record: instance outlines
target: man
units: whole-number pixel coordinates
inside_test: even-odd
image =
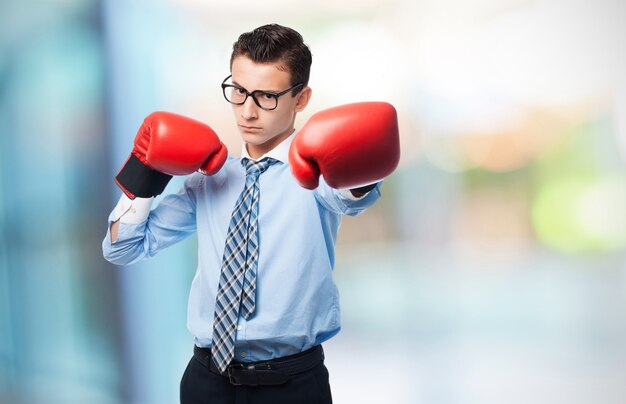
[[[384,103],[352,104],[319,112],[296,135],[294,125],[296,114],[306,108],[312,93],[308,83],[312,55],[298,32],[273,23],[242,34],[234,45],[230,63],[231,73],[222,84],[225,99],[232,104],[236,123],[243,140],[242,158],[226,157],[226,149],[210,127],[179,115],[157,111],[146,118],[135,139],[134,150],[115,180],[125,193],[109,218],[109,230],[102,245],[105,258],[117,264],[129,264],[150,256],[197,231],[198,239],[198,268],[191,287],[188,312],[188,328],[195,338],[194,354],[181,380],[181,403],[331,403],[332,398],[321,345],[340,330],[338,296],[332,277],[335,241],[342,214],[357,215],[380,198],[379,181],[395,169],[399,156],[397,121],[393,107]],[[152,197],[161,193],[172,175],[191,174],[178,194],[168,195],[151,211]]]

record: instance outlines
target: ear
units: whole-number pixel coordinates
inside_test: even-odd
[[[305,108],[308,104],[312,95],[312,90],[311,88],[307,86],[302,91],[301,90],[297,96],[298,98],[296,103],[295,110],[296,112],[300,112],[305,109]]]

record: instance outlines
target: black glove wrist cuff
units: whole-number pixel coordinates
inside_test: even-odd
[[[162,173],[149,167],[141,162],[132,152],[129,158],[118,174],[115,179],[117,184],[122,188],[127,195],[131,194],[135,197],[148,198],[161,194],[164,190],[172,176],[167,174]]]
[[[374,183],[374,184],[367,185],[362,187],[350,189],[352,191],[365,194],[366,193],[367,193],[374,189],[378,183]]]

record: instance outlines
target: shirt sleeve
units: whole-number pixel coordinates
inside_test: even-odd
[[[115,209],[109,214],[107,232],[102,245],[104,258],[117,265],[127,265],[132,264],[144,258],[152,257],[159,251],[187,237],[196,231],[196,201],[197,183],[203,179],[192,175],[185,182],[182,188],[175,194],[166,195],[155,208],[150,211],[151,198],[137,198],[129,203],[122,197]],[[116,242],[111,241],[110,226],[119,219],[118,236]]]
[[[340,190],[331,188],[320,176],[319,186],[314,191],[316,199],[322,206],[331,211],[338,214],[342,214],[352,216],[358,215],[374,204],[381,197],[380,189],[381,181],[370,191],[366,194],[360,197],[353,196],[349,190]]]

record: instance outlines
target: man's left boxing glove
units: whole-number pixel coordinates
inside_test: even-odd
[[[213,130],[208,126],[198,121],[176,114],[168,112],[154,112],[145,118],[134,140],[134,147],[128,159],[115,178],[116,182],[127,196],[132,199],[136,197],[148,198],[161,194],[173,175],[184,175],[199,171],[206,175],[216,174],[227,159],[227,149]]]
[[[296,135],[290,146],[289,155],[290,168],[294,176],[301,186],[308,189],[317,188],[320,174],[330,187],[342,189],[350,189],[362,193],[372,190],[373,186],[362,186],[377,182],[392,173],[398,165],[400,156],[399,134],[396,110],[392,105],[384,102],[361,102],[334,107],[315,113]]]

